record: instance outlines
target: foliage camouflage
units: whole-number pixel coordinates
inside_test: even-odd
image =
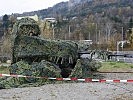
[[[24,75],[28,76],[32,76],[36,77],[39,76],[45,77],[47,74],[47,77],[61,77],[60,73],[61,73],[60,67],[59,69],[58,66],[50,62],[43,60],[42,61],[38,63],[39,62],[33,62],[32,64],[28,64],[28,63],[24,61],[20,61],[10,66],[10,73],[21,75],[21,74]],[[29,77],[27,81],[29,80],[30,81]]]
[[[53,62],[61,66],[66,67],[71,67],[67,64],[71,64],[73,65],[76,61],[78,57],[78,53],[77,51],[78,47],[75,43],[56,40],[52,40],[40,39],[39,37],[27,36],[17,36],[15,39],[14,43],[13,52],[14,60],[13,58],[13,63],[17,62],[21,60],[27,60],[29,62],[37,62],[42,60],[45,59],[45,60]]]
[[[92,63],[92,67],[90,62],[91,60],[85,59],[87,60],[81,59],[79,58],[78,51],[78,47],[77,43],[71,41],[55,40],[47,40],[40,37],[39,38],[40,32],[39,27],[35,21],[29,18],[25,18],[20,20],[14,25],[14,28],[12,34],[12,65],[8,68],[10,68],[10,73],[13,74],[24,75],[36,77],[75,77],[80,78],[87,77],[87,72],[92,68],[94,69],[96,63]],[[27,86],[31,86],[31,84],[34,86],[38,86],[46,83],[50,83],[51,81],[46,79],[26,78],[13,78],[9,77],[11,78],[6,78],[1,80],[0,84],[0,88],[20,87]],[[100,67],[95,67],[98,68]]]
[[[97,68],[98,70],[101,66],[101,63],[97,61],[90,59],[86,58],[82,58],[81,61],[82,66],[84,66],[84,71],[85,69],[84,74],[86,72],[90,72],[97,71]]]
[[[102,66],[101,63],[96,61],[92,59],[84,58],[80,58],[82,59],[78,59],[76,64],[69,77],[75,77],[82,78],[86,78],[90,76],[88,75],[92,72],[97,71],[97,69],[98,69]]]
[[[73,70],[69,76],[70,77],[82,78],[83,74],[82,76],[83,72],[83,70],[80,59],[78,59],[76,64]]]
[[[37,22],[32,19],[27,17],[28,18],[22,18],[22,19],[17,21],[14,25],[13,28],[12,35],[20,35],[33,36],[39,36],[40,34],[40,30],[38,25]]]

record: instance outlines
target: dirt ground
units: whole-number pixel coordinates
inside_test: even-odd
[[[32,87],[22,88],[6,89],[0,90],[0,100],[133,100],[133,83],[66,83],[62,84],[50,84],[39,87]],[[116,74],[118,73],[111,74],[113,73],[107,74],[101,74],[104,78],[105,79],[133,79],[133,74],[127,73],[126,74],[122,73]]]

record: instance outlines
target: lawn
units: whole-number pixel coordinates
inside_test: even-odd
[[[133,72],[133,64],[130,64],[122,62],[102,62],[102,66],[99,70],[98,68],[98,71],[103,72]],[[0,66],[0,74],[9,74],[9,70],[8,66]]]
[[[6,66],[0,66],[0,74],[9,74],[9,68]]]
[[[103,72],[133,72],[133,64],[130,64],[122,62],[102,62],[102,66],[99,70],[98,68],[98,71]]]

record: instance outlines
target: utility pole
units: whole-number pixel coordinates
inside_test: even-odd
[[[108,41],[108,30],[106,28],[106,44]]]
[[[124,36],[123,27],[122,28],[122,42],[124,40]]]
[[[100,43],[101,31],[99,29],[99,37],[98,35],[99,39],[98,38],[99,42]]]
[[[124,35],[123,30],[123,26],[122,28],[122,41],[124,41],[124,36],[123,38]],[[122,47],[122,52],[123,50],[123,45]]]
[[[55,39],[55,28],[53,28],[53,39]]]
[[[89,41],[90,39],[90,31],[89,33]]]
[[[69,24],[69,40],[70,40],[71,28]]]
[[[97,22],[96,24],[96,45],[97,43]]]

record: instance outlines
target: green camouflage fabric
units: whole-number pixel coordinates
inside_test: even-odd
[[[78,59],[76,64],[69,77],[84,78],[90,77],[90,73],[95,72],[93,71],[97,71],[97,69],[98,69],[102,66],[101,63],[91,59],[85,58],[80,58],[82,59]]]
[[[10,78],[5,77],[1,79],[0,80],[0,88],[22,87],[28,86],[38,86],[49,83],[53,82],[53,81],[45,79],[46,78],[40,79],[34,77],[46,77],[59,78],[63,77],[65,78],[70,77],[81,78],[88,77],[88,71],[92,70],[93,68],[93,71],[99,68],[99,64],[91,60],[85,59],[81,59],[78,54],[79,48],[79,47],[76,42],[69,41],[44,39],[39,36],[41,34],[40,31],[39,27],[36,22],[32,19],[28,18],[24,18],[20,20],[15,23],[12,34],[12,65],[8,68],[10,68],[10,74],[24,75],[28,76],[32,76],[32,78],[27,78],[29,77],[23,78],[16,78],[8,77]]]
[[[78,59],[76,64],[69,77],[72,78],[82,78],[83,76],[83,72],[84,74],[82,65],[81,62],[81,61],[82,60]]]
[[[39,36],[41,34],[40,31],[39,27],[37,23],[37,22],[32,19],[27,17],[28,18],[22,18],[22,19],[17,21],[14,25],[13,28],[12,35],[16,35],[23,36],[21,35],[32,36]]]
[[[18,62],[10,66],[10,72],[13,74],[20,75],[31,76],[32,78],[27,78],[29,77],[23,78],[11,78],[13,77],[7,78],[5,77],[4,79],[0,81],[0,86],[1,90],[3,88],[9,88],[13,87],[15,88],[19,87],[32,86],[38,86],[48,83],[46,84],[51,83],[53,82],[49,80],[48,81],[47,77],[58,77],[58,78],[62,77],[60,73],[61,73],[61,71],[59,67],[54,64],[50,62],[44,60],[39,63],[33,63],[29,65],[27,62],[21,61]],[[45,77],[43,78],[34,78],[35,77]]]
[[[28,61],[31,60],[30,62],[37,62],[44,59],[48,61],[50,61],[57,64],[61,64],[62,66],[67,67],[67,64],[72,64],[76,62],[78,58],[78,47],[75,43],[62,41],[63,40],[52,40],[40,39],[39,37],[27,36],[17,36],[15,39],[14,43],[13,52],[13,63],[14,63],[21,60],[22,59],[26,60],[27,59]],[[28,59],[29,58],[31,59]]]
[[[61,73],[60,67],[59,69],[58,66],[50,62],[43,60],[41,62],[37,63],[38,62],[34,62],[31,64],[26,63],[28,62],[20,61],[10,66],[10,72],[14,74],[21,75],[32,76],[36,77],[38,76],[42,77],[46,77],[47,74],[47,77],[61,77],[60,73]]]
[[[13,38],[12,47],[12,64],[10,67],[10,73],[13,74],[24,75],[38,77],[46,77],[44,76],[51,77],[68,77],[70,74],[73,68],[74,68],[78,58],[78,45],[74,42],[70,41],[56,40],[50,40],[39,37],[40,33],[39,29],[37,29],[37,23],[33,20],[29,18],[19,20],[14,26],[14,29],[12,33],[12,40]],[[36,83],[41,79],[29,78],[21,78],[17,81],[19,85],[19,81],[24,84],[27,83]],[[34,29],[34,34],[29,34],[30,32],[33,33],[33,30],[32,32],[30,31]],[[45,83],[48,81],[44,82]]]
[[[96,69],[98,69],[102,66],[101,63],[93,59],[83,58],[81,60],[82,66],[84,66],[84,70],[86,70],[83,72],[88,72],[86,71],[93,72],[98,70]]]

